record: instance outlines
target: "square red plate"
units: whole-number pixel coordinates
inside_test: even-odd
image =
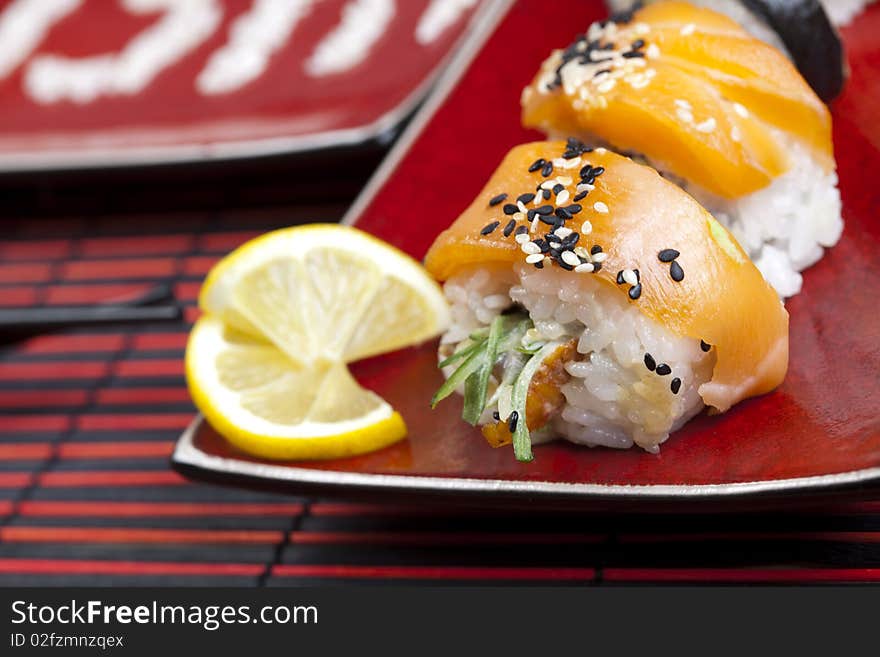
[[[189,474],[310,492],[458,495],[486,503],[528,497],[529,504],[650,500],[774,498],[793,492],[827,495],[829,490],[880,480],[880,322],[878,316],[880,225],[876,220],[880,191],[873,174],[880,166],[880,51],[873,36],[880,30],[880,6],[875,6],[844,32],[852,73],[845,94],[834,105],[835,139],[846,226],[842,241],[805,274],[803,292],[787,304],[791,317],[791,366],[784,384],[772,394],[746,401],[720,417],[700,416],[670,438],[657,456],[638,450],[589,449],[561,443],[537,446],[533,464],[517,464],[510,449],[491,449],[477,432],[459,419],[460,401],[448,401],[432,413],[427,402],[440,382],[433,343],[356,365],[358,380],[384,397],[402,413],[411,432],[408,440],[382,451],[357,458],[317,463],[265,463],[236,452],[206,424],[198,420],[181,438],[173,460]],[[518,126],[519,93],[550,49],[567,43],[573,34],[604,14],[601,2],[535,0],[514,5],[479,54],[459,71],[450,71],[434,96],[403,137],[346,219],[421,258],[436,235],[469,203],[510,146],[537,137]]]
[[[502,8],[506,0],[410,0],[396,3],[391,0],[292,0],[288,3],[262,3],[251,0],[201,0],[172,4],[169,9],[142,3],[100,0],[36,3],[29,0],[0,0],[0,171],[142,164],[236,158],[356,145],[385,137],[417,106],[454,48],[480,36],[483,22]]]

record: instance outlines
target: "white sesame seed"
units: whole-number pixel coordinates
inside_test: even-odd
[[[569,200],[570,194],[567,190],[563,190],[559,192],[556,198],[557,205],[561,205],[566,203]]]
[[[735,102],[733,105],[734,111],[742,118],[749,118],[749,112],[742,104]]]
[[[659,57],[661,53],[659,47],[654,43],[648,45],[645,52],[648,59],[655,59]]]
[[[635,33],[640,36],[644,36],[650,32],[650,27],[648,24],[641,22],[635,24],[633,28]]]
[[[649,79],[642,77],[640,79],[630,82],[630,86],[634,89],[641,89],[647,87],[651,81]]]
[[[685,99],[675,99],[674,102],[675,105],[684,109],[691,109],[691,105],[689,101]]]
[[[730,135],[731,139],[735,142],[741,142],[741,134],[739,129],[736,125],[731,128]]]
[[[530,232],[534,233],[538,230],[539,224],[540,219],[536,216],[532,221],[532,222],[530,226]]]
[[[689,23],[685,25],[680,29],[680,34],[683,36],[688,36],[694,33],[696,29],[695,23]]]
[[[565,227],[560,227],[555,230],[553,234],[559,238],[563,239],[571,235],[573,231],[569,228]]]
[[[569,169],[576,168],[580,165],[582,160],[580,156],[569,160],[565,160],[565,164],[561,167],[564,169]]]
[[[596,100],[596,104],[599,108],[603,109],[607,108],[608,104],[607,99],[603,96],[599,96]]]
[[[594,265],[591,263],[584,263],[575,267],[574,270],[577,273],[592,273],[594,270]]]
[[[676,114],[681,121],[689,124],[693,122],[694,118],[692,112],[684,108],[680,108],[676,110]]]
[[[556,179],[559,184],[561,184],[565,186],[570,185],[572,182],[572,178],[568,176],[560,176]]]
[[[580,229],[581,234],[586,235],[590,234],[593,228],[590,221],[584,221]]]
[[[517,201],[517,206],[519,209],[521,213],[525,214],[529,211],[528,210],[524,204],[520,201]]]
[[[589,261],[591,258],[589,251],[585,247],[581,246],[576,246],[573,250],[575,254],[584,259]]]
[[[579,194],[584,192],[588,192],[592,191],[595,187],[594,185],[586,183],[579,183],[576,188],[576,193]]]
[[[657,74],[656,70],[652,68],[649,68],[645,70],[644,74],[649,80],[654,78]]]
[[[563,261],[564,262],[574,267],[580,265],[580,260],[571,250],[566,250],[561,253],[560,256]]]
[[[553,166],[557,168],[564,168],[567,162],[564,158],[560,157],[556,158],[555,157],[552,161]]]
[[[594,210],[599,213],[603,214],[607,214],[609,211],[608,206],[604,202],[598,201],[593,205]]]
[[[712,117],[710,117],[695,126],[698,131],[705,133],[711,133],[716,127],[716,120]]]
[[[540,187],[544,190],[550,190],[554,187],[556,183],[555,179],[551,180],[548,180],[541,183]]]
[[[612,90],[616,84],[616,80],[612,79],[607,79],[600,83],[597,87],[597,91],[600,93],[606,93]]]
[[[635,273],[632,269],[624,269],[621,275],[624,281],[633,286],[638,284],[638,279]]]
[[[515,240],[518,244],[523,245],[531,239],[527,233],[520,233],[515,235]]]
[[[573,108],[578,111],[582,110],[584,108],[584,104],[582,100],[578,98],[577,98],[572,101]]]
[[[607,153],[607,149],[603,147],[597,147],[594,152],[601,155]]]
[[[592,254],[592,259],[593,263],[601,263],[605,261],[607,257],[607,254],[603,252],[600,252],[593,255]]]
[[[536,254],[531,254],[526,257],[525,261],[529,264],[535,264],[544,260],[545,256],[542,254],[538,253]]]
[[[521,249],[524,253],[529,254],[538,254],[541,250],[539,246],[531,241],[529,241],[522,244]]]

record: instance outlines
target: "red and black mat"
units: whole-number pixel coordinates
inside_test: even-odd
[[[300,222],[337,219],[367,173],[350,169],[341,183],[349,195],[332,205],[320,202],[333,181],[276,176],[274,186],[257,182],[211,183],[207,192],[176,182],[176,198],[145,185],[105,187],[97,203],[92,187],[67,186],[59,198],[52,186],[8,197],[0,242],[0,306],[8,308],[90,304],[134,298],[159,281],[169,284],[185,310],[184,322],[57,332],[9,340],[0,346],[0,585],[294,585],[322,582],[540,583],[573,584],[640,582],[871,582],[880,580],[880,500],[790,513],[597,515],[519,513],[506,515],[436,508],[370,506],[296,498],[190,482],[168,468],[174,442],[195,414],[182,377],[184,347],[201,279],[218,257],[265,230]],[[30,202],[48,211],[28,215]],[[10,206],[22,211],[24,218],[10,217]]]

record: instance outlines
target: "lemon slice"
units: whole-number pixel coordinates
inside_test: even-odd
[[[347,363],[420,342],[444,331],[449,321],[449,311],[439,287],[414,259],[356,229],[334,225],[314,225],[274,231],[242,246],[218,263],[205,280],[198,302],[205,313],[192,329],[186,352],[186,377],[194,402],[214,428],[242,450],[261,457],[275,459],[337,458],[376,450],[403,438],[407,432],[403,419],[385,400],[358,385],[347,369]]]
[[[271,232],[244,245],[225,258],[210,272],[200,293],[199,304],[204,312],[219,316],[228,324],[248,334],[266,337],[295,363],[308,368],[324,363],[349,362],[412,345],[439,334],[449,324],[449,311],[441,290],[419,263],[400,251],[357,229],[331,224],[316,224]]]
[[[195,403],[211,425],[232,443],[246,452],[269,459],[305,459],[346,457],[379,449],[402,439],[406,433],[406,427],[400,415],[386,402],[354,381],[344,364],[331,365],[319,371],[302,369],[271,344],[226,326],[217,317],[203,316],[193,327],[186,351],[186,377]]]

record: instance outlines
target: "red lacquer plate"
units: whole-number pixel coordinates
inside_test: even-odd
[[[29,0],[0,0],[0,171],[133,165],[246,157],[355,145],[386,137],[416,107],[453,51],[485,36],[486,22],[505,8],[505,0],[467,0],[450,4],[441,0],[293,0],[287,3],[263,3],[252,0],[198,0],[170,4],[97,0],[71,0],[40,4]]]
[[[591,449],[562,443],[537,446],[532,464],[517,464],[510,449],[491,449],[477,432],[460,420],[460,400],[446,401],[433,413],[427,403],[439,383],[434,343],[358,364],[354,370],[360,381],[383,396],[402,413],[409,427],[409,439],[383,451],[356,458],[318,463],[270,463],[257,461],[235,451],[207,425],[199,420],[183,435],[173,459],[190,474],[292,490],[357,495],[385,493],[399,497],[417,494],[456,495],[483,502],[528,498],[528,503],[607,503],[658,500],[791,500],[791,492],[824,497],[839,489],[858,490],[880,480],[880,321],[878,317],[880,226],[876,219],[880,190],[873,175],[880,165],[880,51],[873,36],[880,30],[880,7],[874,6],[844,32],[852,75],[844,95],[834,105],[835,139],[846,226],[841,242],[804,275],[803,292],[787,304],[791,317],[791,364],[785,383],[773,393],[741,403],[723,416],[699,416],[670,438],[657,456],[638,450]],[[602,3],[579,0],[534,1],[515,4],[478,55],[456,76],[451,70],[346,219],[421,258],[436,235],[466,207],[510,146],[537,136],[518,126],[518,95],[550,48],[566,44],[576,31],[603,15]]]

